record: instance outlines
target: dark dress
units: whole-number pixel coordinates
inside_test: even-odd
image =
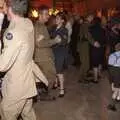
[[[90,32],[94,40],[99,42],[100,44],[100,48],[97,48],[93,46],[91,46],[90,54],[91,58],[91,63],[92,67],[97,67],[101,64],[102,66],[104,62],[104,54],[105,40],[106,39],[105,36],[105,32],[103,28],[102,28],[100,24],[96,24],[90,27]]]
[[[57,73],[58,74],[62,73],[64,69],[64,63],[66,59],[67,55],[68,52],[66,47],[68,38],[68,33],[67,29],[63,26],[62,27],[54,29],[53,34],[52,32],[52,37],[55,38],[58,34],[61,38],[61,42],[57,44],[52,47],[53,48],[53,52],[55,57],[55,65]]]
[[[77,51],[77,46],[79,38],[79,36],[80,26],[79,21],[75,20],[73,25],[72,28],[72,32],[70,44],[70,50],[72,55],[74,59],[74,65],[78,65],[79,67],[80,63],[80,59],[79,54]]]

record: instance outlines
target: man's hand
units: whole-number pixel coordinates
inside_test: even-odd
[[[44,36],[43,35],[39,35],[39,37],[37,39],[38,42],[44,39]]]

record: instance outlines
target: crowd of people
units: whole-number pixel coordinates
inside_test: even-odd
[[[103,19],[94,14],[89,14],[86,16],[74,15],[66,11],[59,12],[57,15],[49,15],[49,9],[46,5],[41,5],[38,10],[39,11],[39,15],[38,19],[33,23],[26,15],[28,4],[28,0],[8,0],[10,1],[0,0],[0,36],[1,42],[0,69],[2,81],[1,91],[1,95],[2,99],[0,112],[2,120],[17,120],[19,116],[26,120],[36,120],[36,116],[32,107],[32,103],[33,97],[37,96],[36,99],[41,100],[47,101],[54,100],[59,97],[63,98],[66,93],[65,91],[64,84],[65,79],[64,74],[65,69],[68,69],[70,64],[75,67],[79,70],[79,79],[78,81],[80,84],[99,83],[101,77],[103,72],[102,71],[107,69],[109,74],[109,78],[111,82],[112,96],[112,101],[108,108],[112,110],[116,110],[114,101],[120,101],[120,38],[120,17],[119,15],[109,18]],[[54,95],[52,93],[52,89],[56,89],[59,88],[59,92]]]

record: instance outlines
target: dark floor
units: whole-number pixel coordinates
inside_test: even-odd
[[[111,97],[110,90],[110,86],[109,82],[107,78],[107,74],[108,73],[104,72],[104,78],[102,78],[98,84],[91,83],[87,85],[79,83],[78,82],[79,75],[79,71],[73,67],[69,67],[69,68],[65,73],[66,80],[65,83],[66,93],[64,98],[59,98],[55,101],[45,102],[38,102],[34,105],[36,113],[37,113],[37,120],[120,120],[120,107],[119,103],[117,106],[118,110],[117,112],[108,111],[107,109],[107,106]]]

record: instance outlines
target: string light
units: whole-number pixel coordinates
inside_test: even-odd
[[[32,17],[37,18],[38,16],[39,15],[37,10],[32,10]]]
[[[49,8],[49,15],[55,15],[60,11],[56,9],[57,10],[55,10],[51,8],[50,10]]]

